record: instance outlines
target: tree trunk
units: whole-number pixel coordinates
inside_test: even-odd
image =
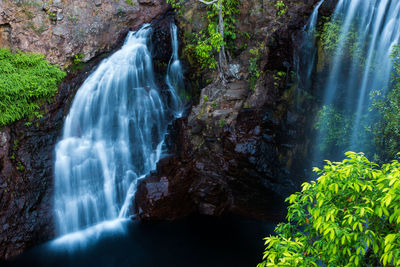
[[[219,75],[221,80],[224,85],[226,84],[226,77],[225,77],[228,68],[224,44],[222,44],[222,45],[219,52],[219,62],[218,66],[219,70]],[[218,28],[219,32],[224,42],[224,24],[222,10],[222,0],[218,0],[218,5],[219,3],[218,10],[219,21]]]

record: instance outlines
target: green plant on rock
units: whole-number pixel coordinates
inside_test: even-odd
[[[50,20],[53,21],[57,21],[57,14],[53,11],[48,10],[47,13],[49,17]]]
[[[239,0],[213,0],[209,1],[199,0],[203,4],[205,4],[207,8],[207,12],[206,16],[207,20],[207,28],[197,33],[191,33],[194,38],[191,44],[187,45],[190,49],[187,51],[193,51],[202,69],[214,69],[218,67],[219,75],[221,80],[225,81],[225,73],[227,70],[227,62],[225,49],[235,49],[234,41],[237,36],[237,30],[235,24],[237,21],[235,15],[239,13]],[[167,0],[178,14],[182,14],[184,1],[180,0]]]
[[[276,1],[274,5],[277,10],[277,14],[278,16],[282,16],[282,15],[286,14],[286,13],[288,9],[284,2],[281,0],[277,0],[279,1]]]
[[[400,266],[400,163],[396,160],[381,166],[369,161],[362,153],[346,152],[347,158],[341,162],[332,163],[328,161],[322,170],[313,169],[319,176],[318,180],[302,184],[302,191],[294,194],[285,200],[289,203],[287,218],[288,222],[279,224],[275,230],[276,235],[265,238],[266,247],[262,262],[257,267],[272,266],[366,266]]]
[[[75,54],[72,58],[73,63],[71,67],[73,71],[81,70],[84,66],[84,62],[82,60],[85,56],[85,54],[81,53],[77,53],[79,54]]]
[[[41,105],[52,98],[57,91],[58,85],[62,80],[67,75],[56,66],[52,65],[44,59],[44,55],[18,52],[14,54],[8,49],[0,49],[0,127],[11,123],[25,117],[35,116],[37,117],[42,115],[38,111]]]
[[[21,161],[19,161],[17,167],[15,168],[19,171],[23,172],[25,170],[25,166],[23,165]]]
[[[261,75],[261,72],[258,65],[258,62],[260,58],[260,52],[258,48],[254,48],[256,49],[250,49],[249,68],[250,78],[249,76],[250,86],[251,90],[255,91],[256,85],[258,80]]]
[[[182,15],[182,14],[184,3],[186,1],[182,0],[166,0],[167,3],[171,5],[171,6],[175,11],[177,13],[180,15]]]
[[[226,123],[225,119],[221,118],[218,123],[220,128],[223,128],[224,127]]]

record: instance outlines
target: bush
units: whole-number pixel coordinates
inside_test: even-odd
[[[29,53],[27,54],[20,52],[13,54],[7,49],[0,49],[0,127],[11,123],[25,117],[35,116],[41,116],[38,112],[40,105],[49,100],[54,96],[57,91],[59,84],[66,74],[58,68],[45,60],[43,55]]]
[[[265,238],[266,249],[264,253],[263,261],[257,267],[270,266],[375,266],[380,263],[385,266],[394,265],[400,265],[400,164],[397,160],[381,166],[369,161],[362,153],[346,152],[348,158],[341,162],[332,163],[328,161],[323,170],[315,169],[319,176],[318,180],[302,184],[302,191],[290,196],[286,201],[290,203],[287,216],[288,222],[279,224],[275,230],[277,235]]]

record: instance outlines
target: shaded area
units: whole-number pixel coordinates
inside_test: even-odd
[[[110,229],[95,234],[97,240],[86,246],[69,250],[67,245],[55,245],[50,242],[29,251],[8,264],[8,266],[139,266],[143,267],[152,266],[255,266],[261,259],[263,248],[263,237],[273,232],[274,224],[238,217],[225,216],[220,218],[210,217],[193,217],[173,222],[140,222],[128,220],[121,224],[125,231]],[[74,244],[69,246],[80,247]]]

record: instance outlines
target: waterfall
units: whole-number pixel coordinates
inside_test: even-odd
[[[315,7],[309,19],[307,24],[303,27],[302,34],[302,42],[300,47],[295,53],[294,58],[294,62],[297,72],[297,77],[299,77],[299,82],[297,90],[297,97],[296,101],[297,105],[297,108],[299,108],[300,96],[300,91],[309,91],[311,86],[311,82],[317,54],[316,41],[317,22],[319,9],[325,0],[320,0]]]
[[[370,127],[373,122],[369,109],[371,105],[370,95],[372,91],[379,90],[385,92],[390,89],[392,66],[391,54],[394,46],[400,42],[400,1],[386,0],[339,0],[330,21],[330,25],[327,29],[330,35],[324,38],[330,38],[332,52],[325,54],[325,67],[323,71],[319,70],[315,73],[315,62],[305,59],[309,65],[302,72],[314,71],[313,75],[317,75],[319,82],[318,87],[322,88],[322,94],[321,103],[328,115],[324,119],[328,127],[332,126],[325,120],[336,120],[339,114],[347,117],[341,121],[340,131],[347,133],[342,136],[340,141],[345,150],[350,150],[362,151],[367,150],[367,145],[372,142],[371,137],[366,135],[365,127]],[[324,140],[334,136],[327,136],[326,132],[319,131],[316,142],[316,147],[324,147]],[[339,146],[332,143],[328,149],[332,155]],[[311,74],[302,73],[300,79],[310,80]],[[305,38],[305,42],[316,42],[311,38]],[[320,153],[315,153],[315,159],[323,157]],[[344,151],[337,151],[337,156],[341,156]],[[319,9],[318,4],[313,12]],[[308,44],[303,44],[306,49]]]
[[[171,109],[173,110],[175,117],[181,117],[184,109],[183,104],[183,100],[182,102],[184,91],[184,80],[182,67],[181,63],[179,59],[178,50],[179,50],[178,41],[177,26],[172,23],[171,28],[172,55],[167,70],[166,83],[168,86],[171,97]]]
[[[179,83],[179,89],[183,91],[183,78],[177,74],[174,65],[179,65],[176,30],[171,30],[174,49],[167,77],[169,90],[173,100],[173,110],[169,110],[161,97],[155,81],[149,45],[152,31],[150,25],[145,25],[137,32],[129,32],[121,49],[103,61],[86,80],[77,92],[64,125],[62,137],[55,149],[55,200],[54,207],[58,233],[61,235],[82,229],[100,222],[126,216],[136,189],[136,181],[154,169],[162,153],[162,148],[168,122],[166,118],[169,111],[178,114],[181,110],[181,103],[175,89],[175,83]]]

